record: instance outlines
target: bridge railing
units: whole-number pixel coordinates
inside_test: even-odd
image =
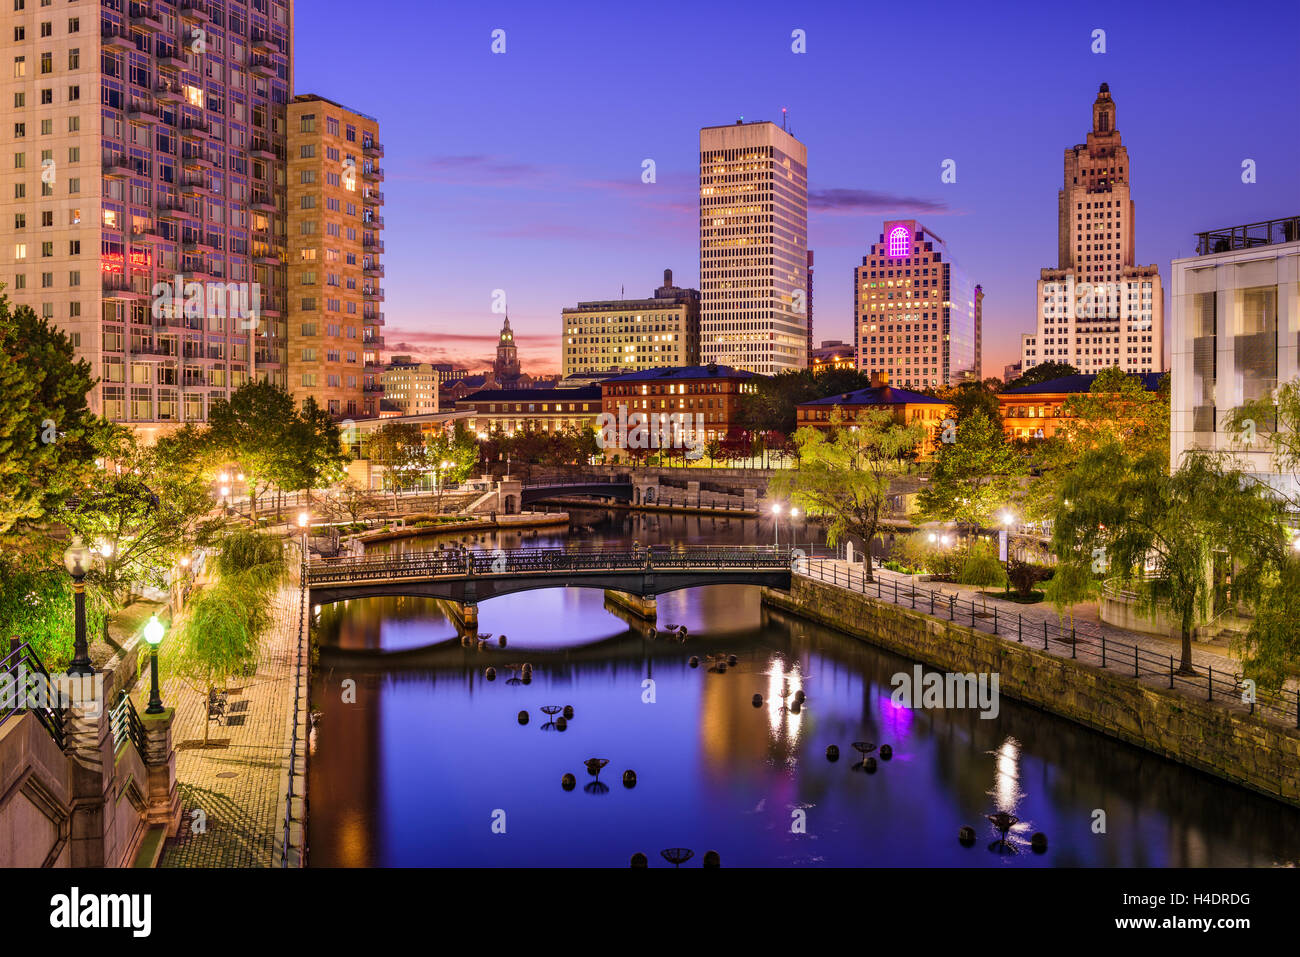
[[[646,571],[696,568],[774,570],[789,569],[796,556],[789,547],[756,546],[622,547],[616,548],[566,549],[522,549],[493,551],[441,550],[375,558],[354,558],[312,563],[308,570],[308,581],[314,585],[348,582],[389,580],[400,578],[433,578],[587,571]]]

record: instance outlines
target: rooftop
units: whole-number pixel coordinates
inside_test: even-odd
[[[944,400],[909,390],[886,386],[877,386],[846,393],[833,395],[799,404],[799,407],[810,406],[883,406],[917,404],[947,405]]]
[[[1004,390],[1003,395],[1075,394],[1088,392],[1096,378],[1096,374],[1076,374],[1049,380],[1039,384]],[[1145,389],[1150,392],[1158,392],[1164,373],[1129,373],[1134,377],[1140,379]]]
[[[655,368],[622,374],[606,380],[612,382],[636,382],[670,380],[677,381],[688,380],[735,378],[755,378],[756,373],[724,365],[707,365],[703,366],[671,367]]]
[[[1211,230],[1197,233],[1197,255],[1202,256],[1283,243],[1300,241],[1300,215],[1286,218]]]
[[[525,402],[599,401],[602,397],[600,386],[585,386],[577,388],[554,388],[481,390],[456,400],[458,404],[464,402]]]

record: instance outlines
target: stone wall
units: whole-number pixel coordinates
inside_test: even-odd
[[[945,671],[999,673],[999,692],[1100,732],[1293,805],[1300,806],[1300,730],[1281,727],[1257,716],[1147,685],[1081,662],[1059,658],[1029,647],[805,577],[794,576],[791,593],[764,588],[763,601]]]

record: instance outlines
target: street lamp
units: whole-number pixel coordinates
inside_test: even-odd
[[[310,519],[308,512],[302,510],[297,517],[297,523],[301,531],[301,560],[305,564],[308,558],[307,541]]]
[[[158,646],[164,635],[164,626],[154,615],[144,627],[144,636],[146,641],[150,646],[150,672],[151,676],[150,697],[145,714],[161,714],[165,710],[161,701],[158,674]]]
[[[1004,586],[1004,593],[1009,594],[1010,578],[1009,569],[1010,547],[1009,535],[1011,527],[1014,521],[1014,516],[1009,510],[1005,510],[1000,514],[1000,519],[1003,526],[1003,534],[1005,542],[1006,556],[1004,560],[1006,579]]]
[[[774,517],[773,521],[774,527],[774,548],[779,547],[779,516],[781,511],[781,507],[779,503],[775,503],[771,506],[771,510]]]
[[[72,543],[64,554],[64,564],[73,580],[75,631],[74,654],[67,673],[71,675],[84,676],[93,674],[94,670],[89,660],[86,630],[86,620],[84,578],[90,569],[93,558],[91,550],[83,544],[80,535],[75,535]]]

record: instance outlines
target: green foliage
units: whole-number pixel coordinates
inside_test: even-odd
[[[312,490],[341,480],[349,455],[343,447],[340,429],[331,416],[309,396],[301,410],[290,419],[283,427],[277,449],[279,453],[272,462],[269,477],[278,488],[285,490]]]
[[[1086,453],[1062,485],[1061,496],[1071,504],[1060,508],[1054,529],[1053,548],[1061,565],[1103,562],[1118,580],[1134,587],[1147,611],[1170,609],[1182,635],[1182,670],[1191,670],[1191,638],[1194,628],[1212,617],[1215,590],[1212,572],[1217,554],[1234,566],[1233,587],[1238,601],[1253,601],[1261,595],[1271,573],[1287,558],[1281,506],[1264,489],[1221,458],[1204,453],[1189,454],[1176,472],[1169,474],[1163,454],[1149,448],[1134,457],[1119,440]]]
[[[1001,587],[1006,581],[1005,571],[991,540],[982,537],[973,541],[966,550],[962,564],[957,576],[957,582],[981,588]]]
[[[935,394],[949,404],[959,428],[973,415],[980,413],[996,426],[998,430],[1003,429],[998,395],[1002,388],[1002,381],[993,377],[980,381],[963,381],[946,389],[936,390]]]
[[[1068,363],[1050,362],[1044,362],[1030,368],[1018,378],[1007,383],[1004,387],[1004,391],[1035,386],[1059,378],[1079,374],[1078,370]]]
[[[7,298],[0,294],[0,542],[22,543],[23,527],[37,524],[86,480],[93,468],[92,440],[105,423],[90,414],[85,398],[95,382],[88,362],[76,360],[71,339],[27,307],[11,308]]]
[[[287,561],[282,540],[276,536],[248,529],[241,529],[229,533],[221,542],[213,564],[222,582],[247,592],[252,597],[264,602],[283,581],[287,572]]]
[[[430,466],[430,455],[419,426],[412,423],[386,423],[369,436],[365,444],[366,453],[372,461],[384,467],[384,483],[393,492],[395,506],[399,492],[417,487],[424,475],[428,473]]]
[[[925,438],[924,426],[896,424],[890,412],[875,409],[860,416],[853,428],[845,427],[839,408],[833,410],[830,431],[812,428],[799,429],[794,438],[800,461],[799,469],[783,470],[774,475],[768,492],[775,498],[786,498],[810,515],[818,516],[827,522],[827,541],[832,545],[855,537],[864,547],[881,532],[882,521],[893,513],[890,492],[893,478],[907,474],[907,458]],[[870,563],[864,568],[870,581]]]
[[[0,641],[12,636],[30,644],[50,672],[66,668],[72,657],[75,634],[75,622],[72,580],[61,567],[32,568],[15,554],[0,556]],[[87,634],[96,634],[103,628],[107,612],[106,603],[92,591],[87,590]]]
[[[289,434],[298,418],[292,397],[285,391],[267,381],[250,381],[233,392],[228,400],[220,399],[213,403],[209,411],[208,441],[213,449],[241,466],[249,489],[251,517],[256,519],[256,497],[285,477],[285,449],[290,443]]]
[[[1026,471],[1025,462],[1006,441],[1001,426],[981,410],[975,410],[958,426],[954,443],[937,442],[935,458],[929,480],[917,496],[917,508],[923,519],[956,522],[979,528],[991,526],[998,511],[1010,505],[1020,490],[1018,477]]]
[[[1274,571],[1266,582],[1262,598],[1257,605],[1247,634],[1233,640],[1233,651],[1241,658],[1245,674],[1256,681],[1259,690],[1277,692],[1296,670],[1300,655],[1300,558],[1291,558]]]
[[[786,371],[773,376],[762,376],[754,380],[755,391],[740,395],[735,421],[743,431],[755,436],[768,433],[793,434],[796,428],[797,406],[802,403],[867,388],[871,385],[869,375],[855,370],[827,369],[815,374],[809,370]]]
[[[1236,450],[1243,451],[1263,447],[1271,449],[1274,471],[1280,474],[1290,473],[1295,487],[1300,487],[1300,378],[1279,386],[1273,396],[1246,403],[1225,415],[1224,427],[1233,437]],[[1285,497],[1292,511],[1300,511],[1300,497],[1279,492]]]
[[[1090,555],[1087,561],[1081,556],[1075,556],[1070,560],[1060,562],[1051,578],[1046,581],[1043,589],[1045,596],[1054,606],[1063,624],[1066,619],[1067,613],[1072,627],[1074,622],[1073,607],[1077,604],[1088,600],[1100,591],[1101,581],[1091,572]]]

